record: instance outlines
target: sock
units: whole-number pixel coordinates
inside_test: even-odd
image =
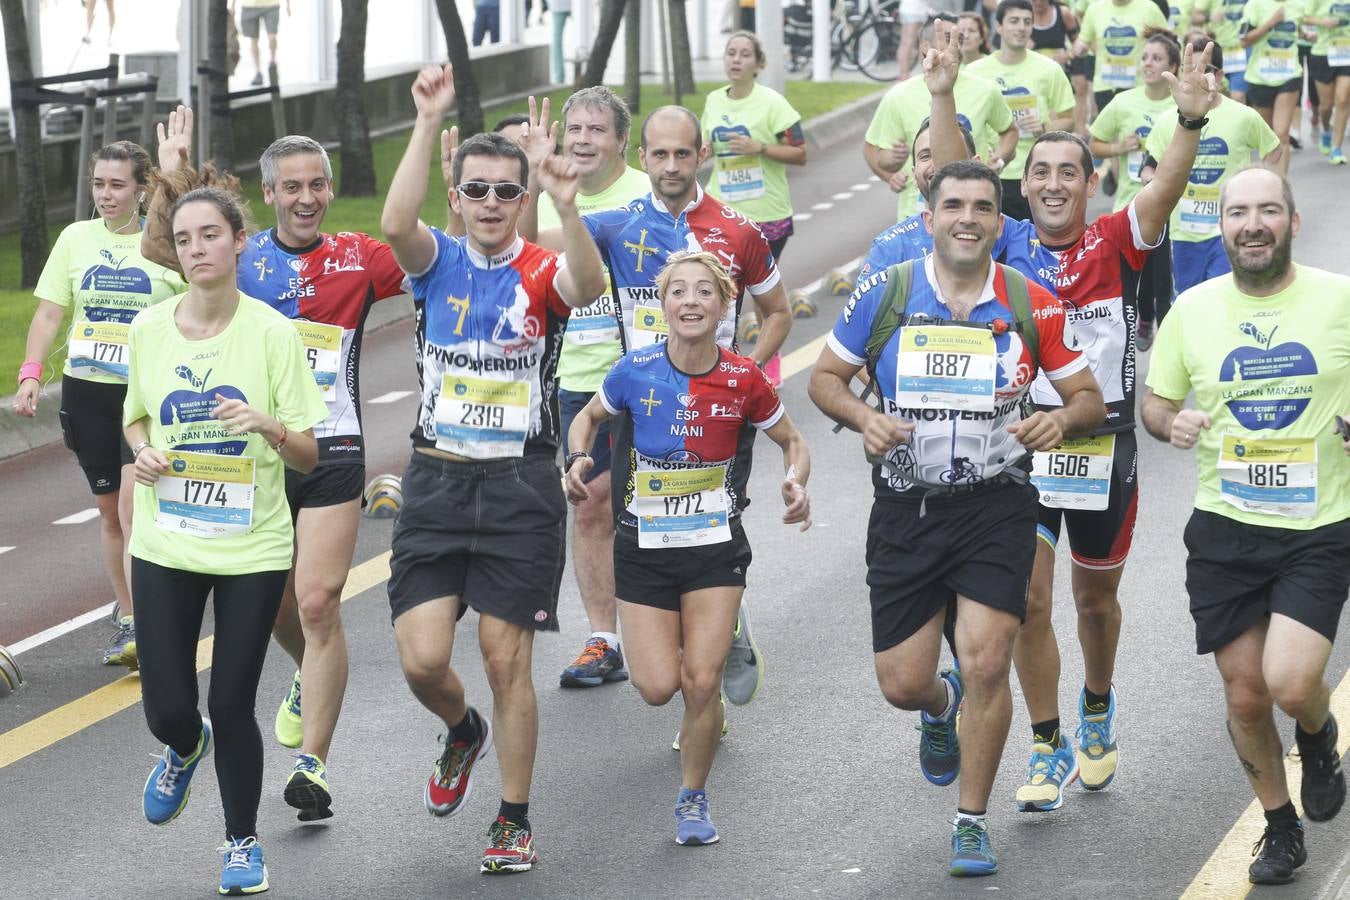
[[[1109,694],[1097,694],[1093,692],[1085,685],[1084,688],[1084,705],[1090,712],[1099,713],[1105,712],[1109,705],[1110,698]]]
[[[499,808],[499,817],[513,823],[521,825],[529,830],[528,814],[529,802],[522,803],[512,803],[502,799]]]
[[[958,806],[956,818],[953,821],[954,827],[962,824],[972,824],[977,825],[983,828],[986,824],[986,815],[987,811],[974,812],[965,810]]]
[[[1058,747],[1060,735],[1060,721],[1059,716],[1045,721],[1032,724],[1033,740],[1038,743],[1044,743],[1054,747]]]
[[[1333,718],[1329,715],[1322,728],[1317,733],[1310,733],[1303,730],[1297,722],[1295,732],[1296,742],[1300,747],[1309,746],[1317,746],[1323,744],[1331,737]]]
[[[1298,815],[1292,801],[1288,801],[1282,806],[1273,810],[1265,810],[1264,815],[1269,825],[1273,828],[1283,830],[1291,830],[1301,825]]]
[[[944,687],[946,694],[946,703],[941,713],[936,716],[932,716],[925,711],[922,713],[930,722],[946,722],[954,713],[954,708],[955,698],[954,689],[950,681],[946,678],[939,678],[940,681]]]
[[[620,647],[619,637],[616,633],[608,632],[594,631],[591,636],[593,638],[600,638],[606,641],[609,647],[617,651]]]
[[[477,739],[480,733],[480,726],[475,720],[475,715],[471,707],[466,712],[464,718],[450,729],[450,738],[452,742],[457,742],[469,743]]]

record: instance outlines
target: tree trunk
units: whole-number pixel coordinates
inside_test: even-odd
[[[681,106],[684,97],[691,96],[696,92],[692,63],[692,55],[688,28],[686,0],[668,0],[669,24],[673,73],[674,103]]]
[[[46,216],[45,171],[38,104],[15,96],[12,100],[15,136],[18,189],[18,219],[20,226],[21,277],[20,286],[27,289],[35,286],[49,252],[48,228]],[[34,78],[29,42],[29,36],[23,0],[0,0],[0,24],[5,34],[5,46],[10,77],[14,82]]]
[[[626,0],[604,0],[595,38],[590,53],[582,81],[582,87],[598,86],[603,84],[606,67],[616,41],[620,25],[624,18],[626,7]]]
[[[435,0],[446,41],[449,59],[454,68],[454,79],[460,141],[484,130],[484,118],[479,91],[470,59],[468,41],[454,0]]]
[[[217,168],[226,171],[232,171],[234,167],[233,155],[234,147],[231,116],[227,97],[229,90],[228,32],[230,21],[229,0],[210,0],[208,12],[208,65],[211,71],[209,77],[210,152],[212,160]]]
[[[374,196],[376,192],[376,176],[367,115],[364,100],[364,61],[369,0],[341,0],[342,19],[337,51],[337,84],[336,93],[338,138],[341,145],[341,194],[345,196]]]
[[[640,111],[641,63],[640,57],[641,35],[641,0],[627,0],[624,22],[625,77],[624,84],[625,100],[631,113],[636,114]]]

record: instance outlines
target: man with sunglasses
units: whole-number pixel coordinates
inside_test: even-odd
[[[545,159],[538,174],[561,219],[565,258],[523,240],[516,229],[521,210],[529,202],[527,157],[516,143],[496,134],[477,135],[460,145],[453,161],[451,203],[465,222],[467,238],[455,239],[419,221],[438,130],[455,97],[449,65],[424,67],[411,88],[418,118],[386,199],[381,226],[414,291],[421,401],[412,435],[414,453],[402,480],[405,499],[393,536],[388,590],[402,669],[415,697],[444,722],[448,730],[438,762],[424,790],[424,804],[435,817],[457,815],[471,795],[474,765],[497,739],[503,797],[480,865],[484,873],[527,871],[538,861],[527,812],[539,717],[530,670],[534,632],[558,630],[556,607],[565,558],[566,507],[555,458],[560,437],[555,373],[563,329],[573,307],[589,305],[605,290],[600,257],[575,208],[579,174],[574,164],[558,156]],[[478,636],[494,708],[491,722],[466,703],[464,683],[450,666],[456,623],[470,605],[480,613]]]

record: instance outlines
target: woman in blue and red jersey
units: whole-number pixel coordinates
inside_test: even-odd
[[[588,448],[600,423],[620,414],[632,434],[629,460],[615,460],[616,476],[612,481],[618,523],[614,554],[616,593],[633,681],[648,704],[660,706],[681,692],[685,707],[680,739],[683,783],[675,805],[678,844],[704,844],[718,841],[704,789],[723,724],[719,691],[752,550],[738,519],[743,503],[735,488],[738,438],[746,426],[761,429],[783,449],[786,474],[782,484],[785,523],[810,527],[809,504],[805,489],[810,467],[808,448],[766,377],[754,361],[717,345],[716,330],[737,289],[713,253],[682,251],[670,255],[656,282],[669,332],[667,341],[631,352],[617,362],[594,397],[573,422],[567,445]],[[589,496],[585,476],[592,462],[581,450],[567,455],[566,493],[575,504]],[[626,461],[627,477],[619,477]]]

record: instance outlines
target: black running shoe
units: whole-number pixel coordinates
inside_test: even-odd
[[[1275,828],[1268,824],[1262,838],[1254,845],[1252,855],[1256,858],[1249,868],[1249,881],[1254,884],[1274,885],[1291,883],[1294,879],[1294,870],[1306,862],[1307,856],[1304,844],[1304,833],[1301,824],[1290,828]]]
[[[1296,740],[1302,764],[1301,802],[1303,814],[1309,821],[1320,822],[1331,820],[1340,810],[1346,798],[1346,782],[1337,750],[1338,730],[1334,717],[1330,715],[1328,733],[1316,737],[1307,744],[1296,731]]]

